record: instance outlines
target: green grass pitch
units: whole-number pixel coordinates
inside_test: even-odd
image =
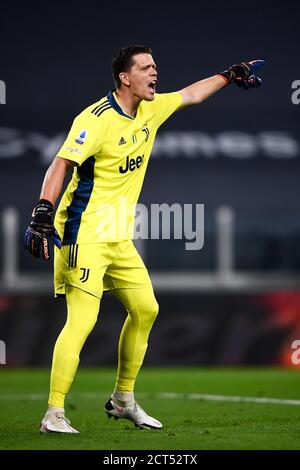
[[[113,387],[115,371],[111,369],[79,369],[66,404],[66,414],[76,428],[80,430],[80,435],[39,434],[39,423],[45,410],[48,390],[49,370],[15,370],[0,366],[0,449],[50,449],[159,450],[246,449],[300,449],[300,402],[283,403],[264,401],[264,397],[286,400],[300,400],[300,375],[298,370],[274,369],[237,369],[193,368],[143,369],[138,380],[136,390],[136,398],[149,414],[156,417],[164,423],[164,429],[160,431],[136,429],[130,421],[108,419],[103,410],[103,405]],[[254,397],[259,398],[261,402],[228,401],[227,397]],[[202,394],[210,395],[210,397],[203,398]]]

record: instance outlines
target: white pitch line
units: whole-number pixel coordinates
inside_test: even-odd
[[[47,399],[47,395],[45,394],[25,394],[19,395],[21,394],[17,394],[15,395],[11,394],[9,395],[0,395],[0,400],[10,401],[11,400],[17,401],[28,400],[33,400],[31,401],[38,400],[42,400]]]
[[[276,404],[291,405],[300,406],[300,400],[284,399],[271,398],[263,397],[254,397],[232,396],[223,395],[203,394],[191,393],[187,394],[171,393],[163,393],[159,394],[161,398],[168,398],[177,399],[182,398],[194,400],[215,401],[238,402],[254,403],[269,404]]]
[[[277,404],[287,405],[300,406],[300,400],[286,399],[282,399],[262,397],[229,396],[225,395],[204,394],[194,393],[182,393],[164,392],[162,393],[137,393],[138,397],[148,398],[152,397],[166,399],[181,399],[209,401],[234,402],[243,403]],[[0,400],[10,401],[11,400],[15,401],[30,400],[34,401],[39,400],[46,400],[48,395],[46,394],[30,394],[14,395],[0,395]],[[90,393],[80,393],[70,394],[68,398],[74,398],[79,397],[85,399],[100,399],[108,396],[108,394],[100,393]]]

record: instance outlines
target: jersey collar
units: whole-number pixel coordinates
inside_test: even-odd
[[[119,113],[121,115],[131,120],[134,120],[134,117],[132,117],[125,113],[123,111],[119,104],[117,102],[113,94],[115,90],[112,90],[108,93],[107,98],[108,100],[113,109]]]

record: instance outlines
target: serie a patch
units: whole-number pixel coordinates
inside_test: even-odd
[[[84,129],[82,130],[81,130],[79,134],[76,138],[75,141],[76,143],[81,145],[84,144],[85,141],[87,137],[88,133],[88,131]]]

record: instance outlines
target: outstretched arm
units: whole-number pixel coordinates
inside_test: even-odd
[[[266,64],[264,60],[253,60],[248,62],[244,62],[232,66],[216,75],[210,77],[199,81],[179,91],[182,96],[182,107],[201,103],[203,101],[228,84],[234,83],[245,89],[255,88],[261,85],[261,80],[252,72]]]
[[[219,75],[215,75],[208,78],[199,81],[194,83],[189,86],[182,89],[178,92],[182,95],[182,107],[198,104],[205,100],[225,86],[227,85],[227,80],[223,76]]]

